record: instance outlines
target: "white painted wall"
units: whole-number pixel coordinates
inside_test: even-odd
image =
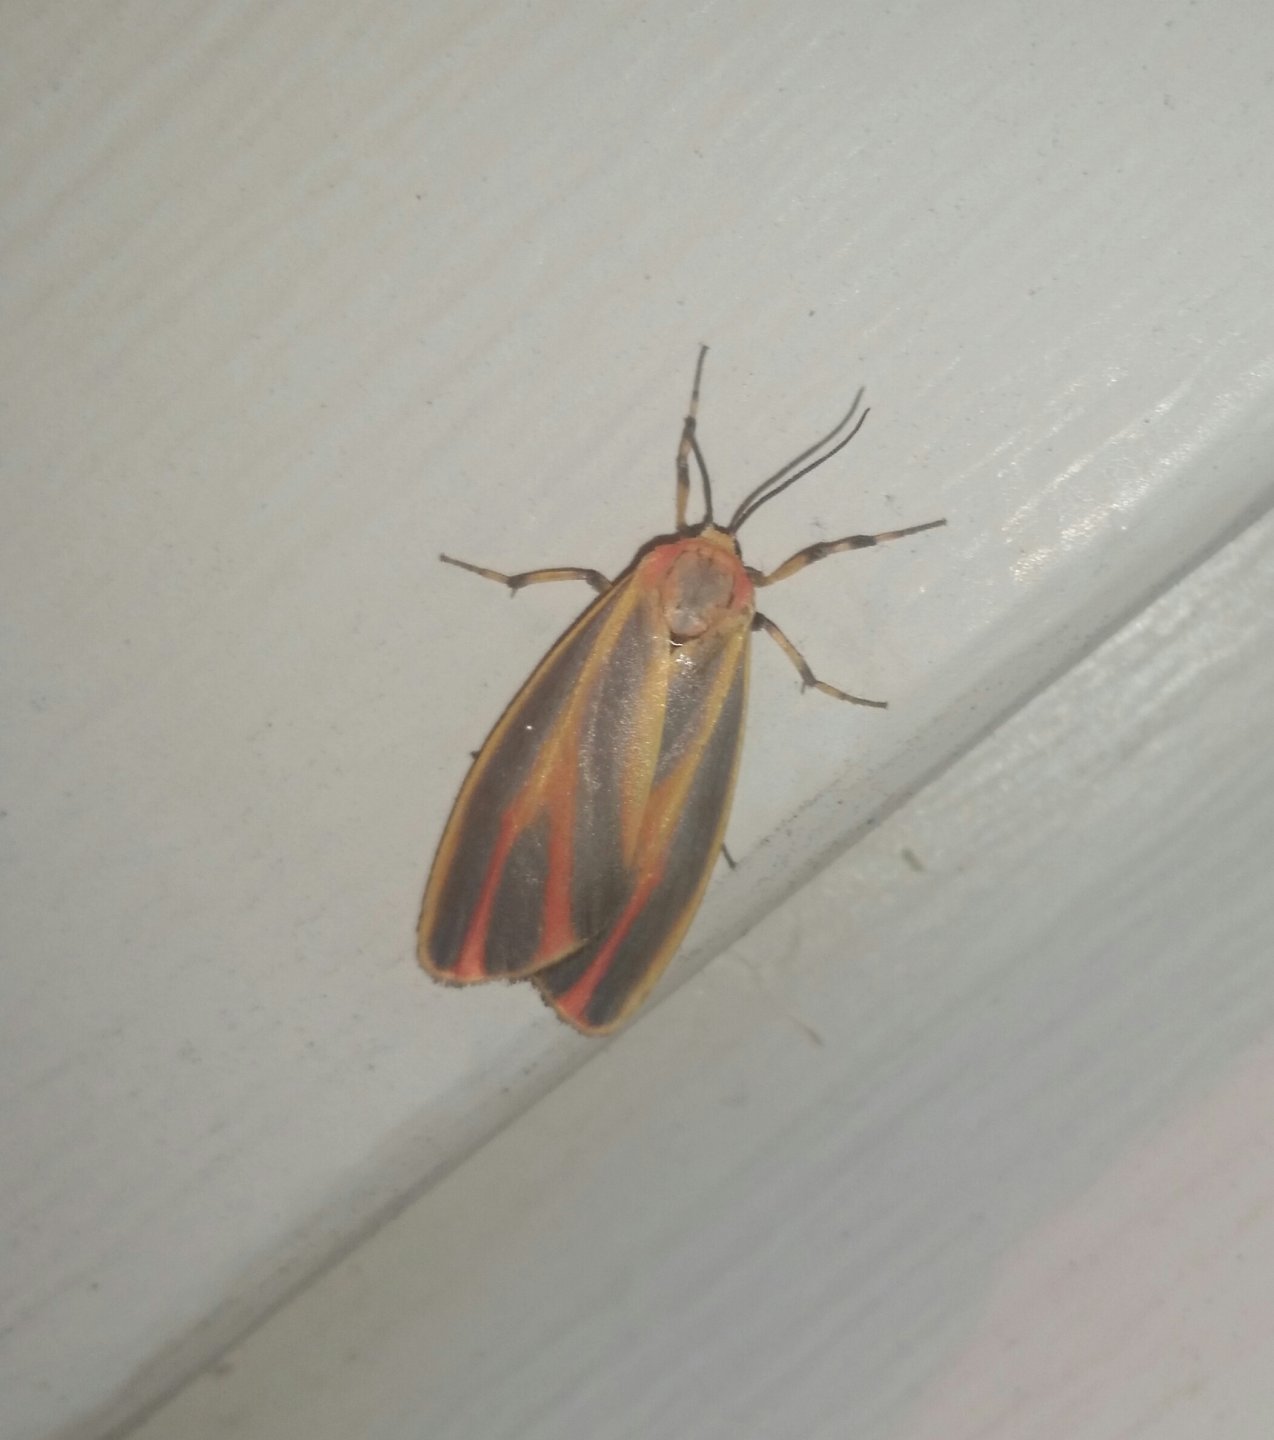
[[[169,1395],[146,1434],[448,1435],[1263,1436],[1270,1432],[1269,1133],[1274,1004],[1270,936],[1270,499],[1274,491],[1274,94],[1267,82],[1274,21],[1265,5],[770,5],[153,5],[125,9],[10,7],[0,18],[3,702],[0,876],[0,1435],[9,1440],[117,1434]],[[748,527],[748,558],[767,565],[813,539],[948,516],[948,530],[818,567],[766,601],[826,678],[893,703],[880,715],[801,695],[783,657],[761,648],[732,849],[661,1001],[609,1046],[573,1037],[522,987],[455,993],[427,983],[411,953],[426,866],[471,750],[586,591],[502,594],[433,560],[442,547],[498,567],[587,562],[612,572],[672,518],[672,456],[698,341],[712,343],[701,427],[720,495],[736,496],[824,430],[864,382],[875,411],[851,450]]]

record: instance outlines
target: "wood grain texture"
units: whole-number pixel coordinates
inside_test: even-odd
[[[646,1435],[994,1440],[1266,1435],[1274,1413],[1268,1366],[1274,1323],[1266,1280],[1274,1263],[1274,898],[1266,881],[1274,809],[1272,520],[1266,520],[1126,628],[686,986],[369,1241],[144,1427],[136,1440],[208,1440],[229,1432],[260,1437],[622,1437]]]
[[[756,1058],[776,1064],[804,1023],[828,1032],[839,1001],[767,961],[818,943],[781,925],[786,902],[893,809],[1268,508],[1274,467],[1274,92],[1266,81],[1274,16],[1254,0],[1201,7],[1084,1],[1054,14],[1006,0],[900,6],[596,4],[384,5],[137,2],[124,7],[5,6],[0,17],[0,371],[4,376],[0,558],[0,955],[0,1376],[5,1440],[85,1440],[133,1419],[582,1066],[618,1064],[565,1032],[525,988],[446,995],[416,972],[411,933],[429,860],[471,750],[578,604],[568,593],[503,599],[433,559],[443,549],[507,570],[574,562],[614,574],[671,513],[674,452],[698,343],[712,344],[699,431],[723,507],[829,427],[863,383],[873,416],[850,450],[748,526],[749,559],[762,567],[813,541],[947,515],[950,529],[816,567],[775,593],[772,615],[828,681],[892,702],[881,716],[801,696],[783,655],[760,653],[730,844],[741,867],[712,885],[672,989],[764,920],[781,928],[749,962],[796,1017]],[[916,891],[893,914],[911,940],[889,963],[922,967],[910,991],[871,967],[861,927],[879,880],[870,841],[835,888],[849,1050],[929,1076],[914,1026],[961,1014],[1014,925],[1072,926],[1085,907],[1037,886],[1005,913],[956,886],[942,924],[983,923],[953,950],[908,928]],[[1171,743],[1182,685],[1247,640],[1212,595],[1173,671],[1145,668],[1096,715],[1130,757]],[[1007,757],[946,862],[972,886],[1000,840],[996,816],[1020,816],[1006,847],[1062,846],[1067,815],[1031,803],[1049,749]],[[671,1172],[628,1251],[639,1281],[723,1183],[709,1172],[682,1197]],[[702,1064],[763,1026],[745,971],[724,963],[726,989],[693,1026]],[[1207,819],[1256,802],[1226,757],[1181,773],[1178,810]],[[1125,1023],[1172,1074],[1196,1009],[1193,992],[1168,991],[1181,1010]],[[631,1145],[674,1156],[682,1108],[645,1111],[632,1085]],[[728,1066],[716,1095],[739,1145],[755,1120],[738,1098],[786,1086]],[[1063,1184],[1098,1091],[1050,1112]],[[801,1153],[798,1128],[747,1203],[766,1215]],[[903,1289],[874,1343],[907,1347],[915,1296]],[[1080,841],[1074,863],[1122,874],[1118,852]],[[1227,889],[1217,924],[1262,903]],[[805,1067],[835,1047],[800,1041],[787,1064]],[[1057,1041],[1102,1050],[1101,1028]]]

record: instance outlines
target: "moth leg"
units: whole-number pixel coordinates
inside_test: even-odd
[[[709,485],[706,468],[696,437],[697,415],[702,374],[708,346],[701,345],[693,383],[691,397],[677,453],[676,521],[678,533],[687,528],[687,508],[690,490],[689,457],[694,453],[704,484],[707,508],[707,518],[711,520],[711,505]]]
[[[808,664],[792,642],[772,620],[758,612],[753,618],[753,629],[763,630],[773,638],[795,666],[801,676],[803,689],[814,688],[832,697],[854,704],[876,708],[887,708],[888,702],[867,699],[850,694],[817,679]]]
[[[511,575],[441,554],[438,558],[446,563],[508,586],[511,596],[527,585],[556,581],[581,580],[588,584],[599,593],[603,593],[610,588],[610,581],[597,570],[581,567],[544,568]]]
[[[847,551],[870,547],[947,525],[946,518],[902,529],[869,535],[854,535],[831,541],[817,542],[797,552],[768,574],[748,570],[755,586],[766,586],[784,579],[811,564],[826,557]]]
[[[721,856],[725,861],[729,869],[733,870],[737,868],[737,864],[730,852],[727,845],[723,842],[721,846]]]

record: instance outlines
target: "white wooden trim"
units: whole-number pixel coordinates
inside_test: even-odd
[[[1274,471],[1271,12],[1263,3],[869,4],[350,6],[140,3],[128,8],[9,7],[1,23],[4,170],[0,592],[5,739],[0,834],[0,1378],[5,1440],[97,1437],[171,1394],[413,1197],[444,1206],[513,1145],[541,1154],[537,1100],[570,1107],[623,1078],[626,1110],[611,1115],[617,1186],[639,1157],[689,1156],[648,1195],[617,1303],[603,1257],[580,1255],[580,1290],[543,1299],[565,1324],[620,1303],[624,1334],[663,1330],[668,1265],[692,1279],[764,1229],[735,1216],[697,1259],[737,1156],[746,1214],[781,1227],[799,1207],[784,1178],[862,1154],[857,1137],[888,1116],[918,1186],[949,1184],[924,1119],[899,1129],[902,1098],[947,1084],[961,1038],[980,1052],[988,1115],[1019,1095],[1000,1075],[991,1021],[966,1034],[972,996],[996,996],[1025,938],[1088,918],[1065,873],[1121,875],[1111,841],[1072,840],[1035,797],[1045,761],[1113,754],[1128,770],[1173,741],[1180,699],[1216,659],[1268,650],[1268,611],[1234,609],[1193,572],[1268,507]],[[501,593],[433,562],[442,548],[499,566],[578,561],[613,571],[672,517],[672,452],[699,341],[712,343],[701,429],[720,495],[735,495],[823,431],[862,382],[875,411],[852,449],[744,532],[760,564],[813,539],[948,515],[950,529],[822,566],[774,593],[771,611],[827,678],[892,701],[882,716],[799,695],[783,657],[759,652],[742,785],[730,835],[741,868],[717,880],[660,1003],[610,1048],[570,1036],[524,987],[458,994],[428,984],[412,962],[412,925],[428,860],[470,750],[583,596]],[[1157,596],[1194,595],[1193,633],[1067,712],[975,792],[943,838],[903,833],[896,806],[965,770],[961,756],[1096,647]],[[1206,711],[1234,744],[1173,749],[1180,804],[1256,857],[1225,894],[1254,937],[1265,922],[1250,693]],[[1175,1016],[1094,1008],[1089,1030],[1046,1008],[1058,1064],[1135,1095],[1141,1063],[1171,1075],[1191,1049],[1199,997],[1187,984]],[[914,1272],[917,1289],[853,1290],[877,1322],[852,1374],[958,1316],[886,1242],[875,1282]],[[1057,1166],[1022,1203],[1070,1204],[1069,1174],[1097,1181],[1102,1091],[1058,1088]],[[818,1247],[768,1321],[743,1258],[718,1273],[757,1328],[812,1305],[811,1357],[854,1327],[813,1280]],[[601,1385],[584,1363],[620,1333],[587,1320],[585,1333],[548,1326],[533,1385]],[[510,1257],[489,1244],[491,1270],[454,1275],[452,1344],[499,1284]],[[1147,853],[1140,905],[1150,916],[1205,899]],[[1006,915],[964,885],[1014,885],[1008,849],[1053,867]],[[1068,972],[1047,946],[1000,1005],[1049,1002]],[[583,1202],[596,1142],[569,1183],[552,1146],[533,1175]],[[1021,1150],[992,1127],[971,1151],[1003,1181]],[[1150,1112],[1107,1135],[1111,1168],[1154,1136]],[[1137,1040],[1126,1073],[1101,1070],[1117,1013]],[[683,1045],[696,1080],[673,1106],[658,1077]],[[856,1108],[800,1123],[807,1083]],[[987,1278],[975,1229],[940,1252]],[[729,1336],[703,1337],[705,1374],[731,1374]],[[544,1233],[588,1236],[590,1220],[556,1204]],[[926,866],[894,877],[880,834]],[[724,1119],[719,1148],[696,1108],[715,1095]],[[897,1170],[863,1193],[898,1211]],[[1174,1114],[1212,1094],[1193,1070]],[[690,1434],[692,1413],[668,1394],[670,1428]],[[901,1413],[880,1389],[870,1414]]]

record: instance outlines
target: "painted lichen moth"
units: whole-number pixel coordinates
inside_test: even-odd
[[[736,534],[758,509],[843,449],[866,421],[861,392],[835,429],[744,496],[725,528],[714,523],[711,482],[697,436],[697,411],[706,347],[701,347],[676,459],[676,534],[649,541],[614,583],[595,570],[568,566],[508,575],[444,555],[440,559],[518,590],[535,582],[582,579],[600,593],[533,672],[478,752],[453,808],[429,877],[419,924],[419,961],[436,978],[457,984],[529,977],[560,1016],[585,1034],[608,1033],[635,1012],[668,964],[699,905],[724,837],[741,750],[752,631],[768,631],[796,667],[803,686],[857,705],[884,706],[818,681],[789,638],[756,608],[755,593],[828,556],[944,526],[946,520],[811,544],[767,574],[744,564]],[[692,455],[703,487],[704,517],[695,524],[687,519]]]

